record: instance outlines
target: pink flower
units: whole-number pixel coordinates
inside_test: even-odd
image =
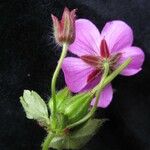
[[[74,54],[78,56],[78,58],[74,57],[69,57],[65,58],[63,64],[62,68],[64,73],[66,83],[69,88],[72,92],[79,92],[89,90],[91,89],[99,83],[103,72],[103,68],[102,65],[103,61],[108,61],[110,66],[111,71],[115,69],[119,65],[123,63],[129,56],[132,60],[130,64],[120,73],[123,75],[128,76],[133,75],[139,72],[143,63],[144,59],[144,54],[142,50],[138,47],[132,46],[133,40],[133,33],[131,28],[124,22],[119,20],[115,20],[107,23],[106,24],[100,33],[96,26],[88,20],[84,19],[79,19],[75,21],[76,29],[76,38],[73,44],[70,45],[69,50]],[[111,101],[113,96],[113,92],[111,84],[108,84],[104,89],[101,94],[98,106],[104,108],[109,105]],[[94,102],[92,100],[92,105]]]
[[[71,11],[66,7],[65,7],[62,17],[61,21],[59,21],[57,17],[53,15],[51,15],[53,23],[54,34],[56,42],[60,45],[62,45],[63,42],[69,43],[69,44],[73,43],[73,42],[75,38],[75,27],[76,9],[74,9]]]

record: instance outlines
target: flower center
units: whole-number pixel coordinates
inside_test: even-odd
[[[88,82],[92,81],[102,73],[104,68],[103,69],[103,65],[105,62],[109,63],[110,71],[114,70],[114,68],[121,56],[121,53],[111,54],[110,55],[110,50],[109,50],[105,39],[104,38],[101,42],[100,47],[100,56],[88,55],[84,55],[80,57],[83,61],[93,67],[94,67],[94,71],[88,76],[87,81]]]

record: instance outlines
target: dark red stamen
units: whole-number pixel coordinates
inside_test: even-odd
[[[108,58],[110,55],[108,47],[105,39],[104,38],[101,42],[100,47],[100,55],[104,58]]]
[[[90,82],[94,80],[101,72],[100,70],[95,70],[88,76],[87,81],[88,82]]]

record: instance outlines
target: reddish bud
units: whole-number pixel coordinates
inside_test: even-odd
[[[53,15],[51,15],[53,23],[54,35],[56,42],[60,45],[65,42],[69,44],[73,43],[75,38],[75,27],[76,9],[74,9],[71,11],[66,7],[65,7],[62,17],[63,18],[59,21],[57,17]]]

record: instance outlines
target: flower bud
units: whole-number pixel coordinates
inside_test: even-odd
[[[91,99],[94,97],[89,93],[80,93],[82,94],[78,94],[74,96],[70,99],[70,103],[67,104],[64,110],[64,115],[68,117],[68,121],[71,123],[73,123],[79,120],[85,116],[88,112],[90,105]]]
[[[63,18],[59,21],[57,17],[52,14],[51,17],[52,17],[54,34],[55,39],[58,44],[61,45],[64,43],[70,44],[74,42],[75,36],[75,23],[76,13],[75,15],[76,9],[74,9],[71,11],[66,7],[65,7],[62,17]]]

